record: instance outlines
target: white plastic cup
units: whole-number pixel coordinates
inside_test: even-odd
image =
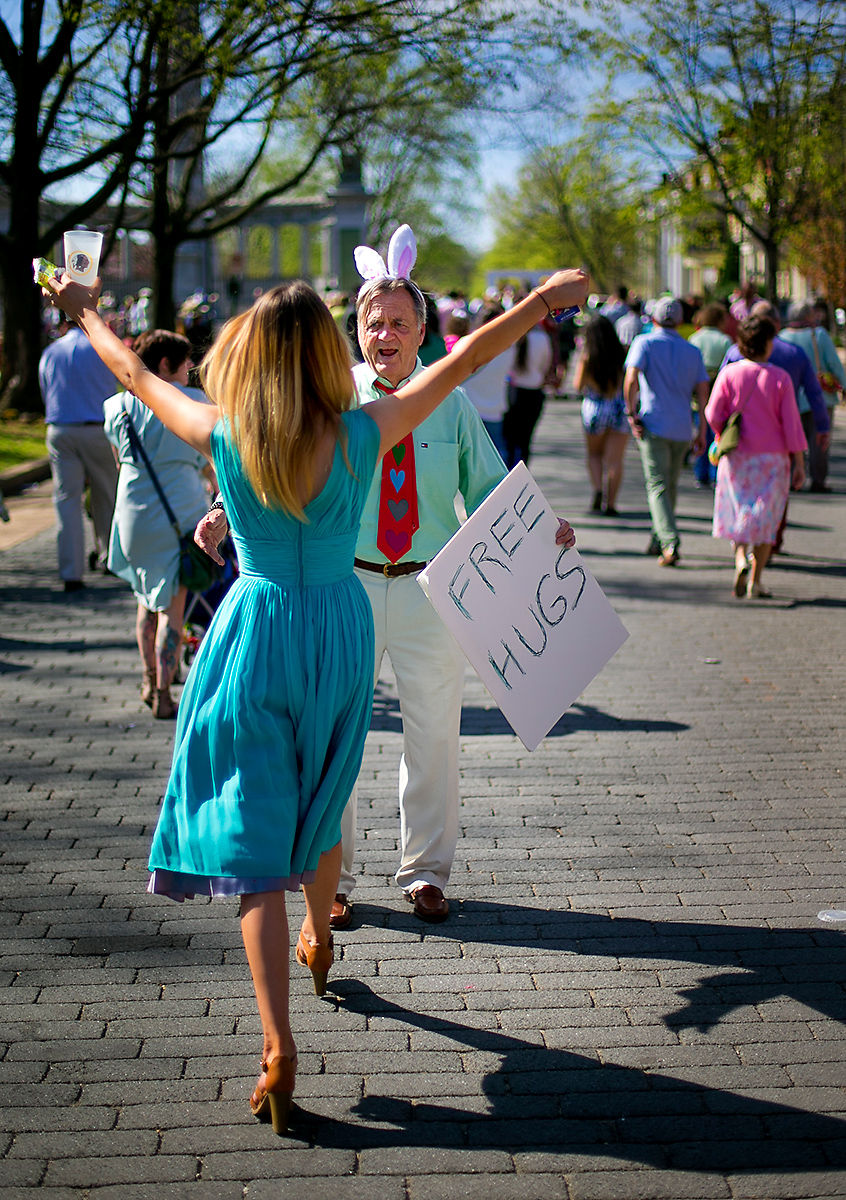
[[[91,287],[98,273],[103,236],[100,232],[80,229],[64,232],[65,272],[75,281]]]

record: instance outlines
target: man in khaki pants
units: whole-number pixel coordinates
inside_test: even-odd
[[[83,496],[87,479],[89,484],[98,562],[105,564],[116,494],[117,468],[112,450],[104,432],[103,402],[118,390],[117,381],[101,361],[80,329],[62,321],[60,336],[44,350],[39,365],[39,381],[45,406],[47,429],[46,440],[53,478],[53,494],[57,523],[58,568],[66,593],[83,589],[84,553]]]

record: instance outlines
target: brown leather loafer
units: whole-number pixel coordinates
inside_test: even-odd
[[[345,893],[337,893],[332,905],[329,924],[331,929],[336,930],[346,930],[352,923],[352,904]]]
[[[414,905],[414,914],[424,920],[432,922],[444,921],[449,913],[449,905],[440,888],[434,885],[423,885],[410,892],[405,893],[407,900]]]

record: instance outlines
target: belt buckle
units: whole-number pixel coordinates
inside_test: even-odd
[[[382,571],[383,574],[386,579],[391,577],[390,570],[391,564],[386,561],[383,566]]]

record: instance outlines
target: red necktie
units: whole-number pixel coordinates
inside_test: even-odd
[[[410,551],[413,535],[419,527],[415,465],[413,434],[409,433],[405,438],[384,455],[382,462],[382,473],[377,536],[377,547],[391,563],[395,563]],[[387,387],[376,379],[373,386],[382,394],[392,394],[397,388]]]

